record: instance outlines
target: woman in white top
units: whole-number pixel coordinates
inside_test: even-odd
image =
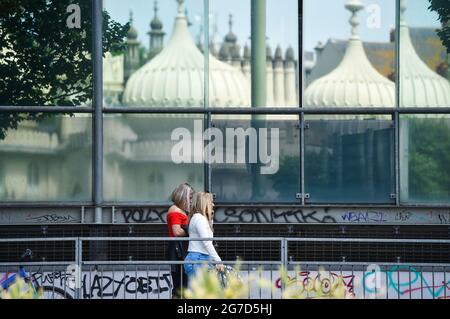
[[[189,226],[188,231],[190,239],[207,238],[213,238],[213,198],[211,193],[199,192],[193,195],[191,210],[189,214]],[[221,260],[211,240],[198,241],[189,241],[188,253],[184,261],[209,261],[220,262]],[[185,272],[188,276],[189,285],[198,268],[202,267],[203,265],[199,263],[193,264],[184,264]],[[220,264],[216,264],[217,270],[222,272],[224,269],[224,265]]]

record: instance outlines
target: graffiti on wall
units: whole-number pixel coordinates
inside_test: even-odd
[[[408,209],[386,208],[374,208],[370,209],[358,208],[349,209],[343,208],[318,208],[272,207],[251,208],[247,207],[217,207],[215,213],[215,222],[236,224],[257,223],[316,224],[369,224],[382,225],[386,224],[401,225],[427,224],[440,225],[450,225],[450,211],[445,209],[432,209],[420,208]],[[95,213],[93,209],[85,209],[82,214],[80,208],[54,209],[50,211],[43,209],[8,209],[0,209],[0,224],[6,225],[13,224],[64,224],[91,223],[95,221]],[[126,207],[113,210],[109,208],[103,208],[103,222],[121,224],[157,224],[166,223],[167,207]]]
[[[144,299],[169,298],[172,286],[170,273],[153,271],[145,272],[141,271],[131,272],[100,272],[95,271],[91,272],[83,272],[81,282],[81,298],[86,299],[131,299],[129,298]],[[64,292],[72,297],[75,297],[75,290],[71,287],[70,283],[73,277],[64,271],[54,271],[52,272],[34,272],[32,275],[41,286],[58,288],[57,292],[61,293]]]
[[[233,223],[231,224],[260,223],[319,224],[333,223],[346,224],[427,224],[450,225],[450,213],[444,210],[440,211],[431,211],[423,209],[410,210],[400,209],[386,209],[382,210],[372,209],[356,209],[348,210],[341,208],[273,208],[242,208],[220,207],[216,210],[214,218],[216,223]],[[153,208],[124,208],[119,213],[116,220],[117,223],[166,223],[166,217],[167,209],[163,208],[159,209]]]
[[[347,295],[359,299],[450,299],[450,273],[441,271],[429,272],[421,271],[411,266],[393,266],[387,270],[378,272],[366,271],[307,271],[289,272],[288,285],[295,285],[304,289],[308,299],[318,294],[324,297],[333,293],[333,283],[342,278]],[[114,272],[110,271],[83,271],[81,279],[80,297],[86,299],[166,299],[170,297],[172,286],[170,273],[165,271],[125,271],[121,269]],[[280,298],[282,285],[279,271],[240,271],[240,278],[260,278],[272,281],[275,291],[263,290],[256,286],[250,286],[250,297],[255,299]],[[69,282],[71,277],[64,271],[54,271],[52,272],[34,272],[33,275],[39,284],[55,292],[65,292],[71,296],[75,297],[75,290],[70,288]]]

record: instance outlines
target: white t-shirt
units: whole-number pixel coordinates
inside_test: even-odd
[[[189,238],[213,238],[213,233],[209,225],[208,219],[204,216],[196,212],[191,219],[189,225]],[[214,261],[222,261],[215,249],[213,245],[212,241],[190,241],[189,244],[188,252],[194,252],[206,254],[210,256]]]

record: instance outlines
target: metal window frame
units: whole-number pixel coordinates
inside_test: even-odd
[[[204,66],[206,71],[204,75],[204,107],[171,107],[167,108],[139,107],[103,107],[103,82],[102,13],[103,9],[101,0],[92,0],[93,50],[93,107],[76,106],[72,107],[46,106],[0,106],[0,112],[48,113],[61,114],[65,113],[86,114],[92,114],[92,167],[93,171],[92,190],[92,200],[87,202],[52,201],[48,202],[6,202],[0,203],[0,207],[75,207],[83,206],[95,208],[95,223],[102,223],[102,208],[113,206],[135,206],[162,207],[162,203],[143,202],[104,202],[103,195],[103,127],[104,114],[198,114],[204,116],[205,128],[210,128],[212,124],[212,116],[216,114],[223,115],[255,115],[259,114],[288,115],[298,115],[300,124],[300,187],[299,192],[302,196],[300,201],[293,199],[292,203],[281,202],[269,203],[218,203],[218,206],[245,207],[295,206],[308,208],[313,207],[378,207],[401,208],[405,207],[422,208],[450,208],[450,203],[441,204],[427,203],[402,203],[400,197],[400,172],[401,166],[399,152],[400,142],[399,131],[401,115],[410,114],[445,114],[450,115],[450,107],[400,107],[400,51],[400,0],[396,0],[395,6],[396,40],[395,48],[396,58],[395,62],[396,70],[396,107],[365,108],[351,107],[340,108],[322,107],[301,107],[304,100],[305,83],[304,78],[304,45],[303,31],[306,23],[303,17],[304,3],[299,4],[299,45],[298,49],[301,74],[298,74],[300,81],[299,107],[275,108],[271,107],[263,108],[218,108],[209,106],[209,59],[204,59]],[[395,131],[394,146],[395,182],[396,199],[395,204],[383,203],[372,203],[306,204],[304,195],[305,191],[304,157],[305,143],[305,115],[391,115]],[[211,164],[204,164],[204,188],[210,192],[212,188],[211,173]],[[209,26],[209,0],[204,0],[204,25]],[[204,52],[209,53],[209,27],[204,27]]]

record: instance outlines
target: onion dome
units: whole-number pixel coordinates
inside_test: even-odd
[[[135,27],[134,29],[133,22],[133,14],[134,13],[130,12],[130,27],[127,33],[127,39],[132,40],[136,40],[138,37],[138,32]]]
[[[400,67],[400,105],[410,107],[446,107],[450,106],[450,85],[449,81],[432,70],[426,64],[418,55],[413,46],[410,35],[410,31],[404,18],[404,14],[407,8],[405,0],[401,0],[400,45],[401,62]]]
[[[200,107],[204,105],[204,79],[205,75],[204,68],[204,56],[196,45],[189,32],[184,7],[184,0],[178,0],[178,13],[176,17],[172,36],[165,48],[156,56],[132,75],[127,83],[124,95],[124,103],[130,106],[179,107],[193,106]],[[250,90],[248,82],[242,71],[209,55],[209,93],[211,106],[220,107],[245,107],[250,106]]]
[[[341,62],[338,67],[328,74],[316,80],[309,85],[305,92],[305,106],[330,107],[395,107],[395,84],[391,81],[379,73],[372,65],[368,59],[357,31],[357,26],[360,24],[356,13],[364,8],[359,0],[349,0],[345,6],[352,14],[350,22],[352,26],[352,34],[345,54]]]
[[[290,46],[286,52],[286,61],[295,61],[295,56],[294,49],[291,47]]]
[[[225,38],[225,42],[232,44],[238,43],[237,42],[237,37],[233,32],[232,30],[233,26],[233,17],[230,13],[229,18],[229,32],[226,36]]]
[[[157,14],[159,9],[158,7],[158,3],[159,2],[155,1],[154,8],[154,17],[150,24],[152,31],[161,31],[163,28],[163,24],[161,20],[159,18]]]

